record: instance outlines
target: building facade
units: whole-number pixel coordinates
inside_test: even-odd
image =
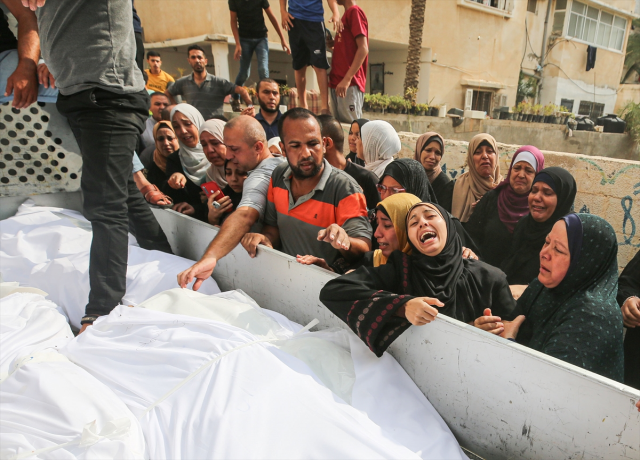
[[[536,103],[563,105],[575,113],[596,115],[613,112],[622,74],[626,45],[638,0],[427,0],[422,41],[418,102],[491,112],[496,107],[515,105],[520,73],[537,81]],[[146,47],[161,50],[165,70],[177,76],[191,72],[186,59],[186,47],[198,42],[208,51],[210,72],[234,81],[240,63],[232,59],[235,43],[231,30],[227,2],[223,0],[183,0],[169,1],[137,0],[136,5],[144,26]],[[409,21],[412,0],[359,0],[357,4],[364,9],[369,20],[370,48],[367,91],[396,95],[402,95],[409,39]],[[271,77],[290,86],[295,84],[290,57],[283,52],[278,37],[270,23],[266,20],[269,31]],[[594,68],[586,71],[588,46],[597,48]],[[253,64],[249,83],[257,81],[257,67]],[[279,2],[271,1],[274,12],[279,19]],[[328,9],[325,2],[325,22],[330,30]],[[314,73],[309,69],[308,79],[314,88]]]

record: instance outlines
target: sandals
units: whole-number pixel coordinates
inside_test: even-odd
[[[149,184],[141,189],[140,190],[146,201],[152,206],[165,209],[169,209],[173,206],[173,202],[171,198],[163,193],[153,184]]]

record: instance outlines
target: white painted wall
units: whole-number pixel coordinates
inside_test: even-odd
[[[545,77],[541,93],[541,105],[552,103],[560,106],[561,99],[574,99],[573,112],[577,114],[581,100],[605,104],[604,114],[613,113],[616,104],[617,94],[616,89],[604,86],[597,86],[597,74],[594,74],[596,79],[596,86],[579,81],[558,77]],[[595,69],[590,72],[594,73]]]

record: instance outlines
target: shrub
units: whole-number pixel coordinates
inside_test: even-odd
[[[636,142],[640,142],[640,103],[636,103],[630,100],[622,110],[619,116],[626,122],[626,126],[625,130]]]

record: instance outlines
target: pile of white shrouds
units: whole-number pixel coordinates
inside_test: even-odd
[[[447,425],[390,354],[377,359],[350,331],[336,328],[312,332],[277,313],[261,308],[241,290],[220,293],[214,281],[208,279],[205,293],[182,289],[165,290],[190,261],[131,245],[126,301],[75,339],[67,321],[82,315],[88,292],[88,256],[91,232],[89,224],[79,215],[63,209],[22,206],[17,216],[0,222],[1,271],[5,282],[0,287],[0,459],[166,459],[397,458],[466,459]]]

